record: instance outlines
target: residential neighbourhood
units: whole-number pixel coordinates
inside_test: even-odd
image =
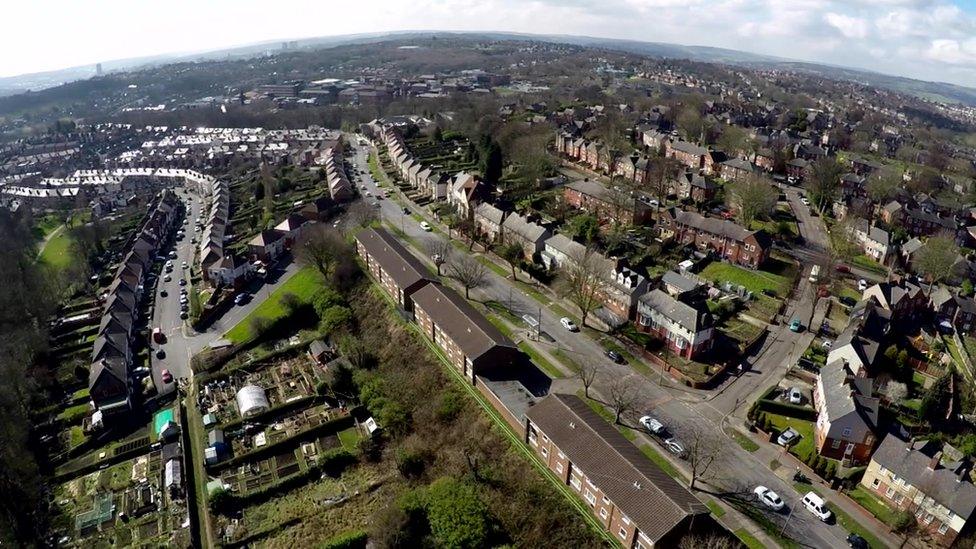
[[[30,92],[0,94],[0,230],[9,244],[2,270],[0,364],[9,369],[9,458],[0,455],[0,475],[30,514],[8,506],[0,518],[0,543],[15,546],[333,547],[969,547],[976,539],[976,413],[976,205],[976,111],[931,94],[785,66],[680,57],[559,38],[424,32],[322,44],[291,40],[226,56],[120,69]]]

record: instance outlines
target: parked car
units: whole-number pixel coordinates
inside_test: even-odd
[[[850,533],[847,537],[846,540],[849,546],[854,549],[869,549],[870,547],[867,541],[862,537],[854,533]]]
[[[665,426],[658,420],[646,414],[639,419],[639,423],[650,433],[656,435],[662,435],[665,431]]]
[[[422,229],[427,232],[430,232],[432,229],[430,225],[425,221],[421,221],[420,224],[421,229]]]
[[[794,332],[800,332],[802,329],[802,324],[800,320],[798,319],[794,319],[790,322],[789,327],[789,329]]]
[[[160,348],[156,350],[155,355],[157,359],[164,359],[166,356],[165,350]]]
[[[239,306],[245,304],[250,298],[249,294],[245,293],[241,293],[234,297],[234,304]]]
[[[571,319],[567,317],[560,318],[560,322],[565,329],[572,332],[578,332],[579,328]]]
[[[800,435],[796,430],[791,427],[789,427],[781,433],[777,439],[777,444],[784,446],[790,445],[798,439]]]
[[[679,457],[683,458],[686,452],[683,446],[679,441],[674,438],[669,438],[663,441],[664,447],[673,454]]]
[[[805,508],[816,516],[823,522],[828,523],[832,517],[832,512],[828,509],[824,500],[814,492],[809,492],[803,497],[802,501]]]
[[[842,296],[838,298],[841,304],[851,307],[855,305],[856,304],[856,300],[849,296]]]
[[[624,363],[623,357],[617,352],[613,350],[607,350],[606,355],[609,358],[614,362],[620,364]]]
[[[168,294],[167,290],[163,289],[160,292],[160,297],[162,297],[164,298],[168,296]]]
[[[163,369],[161,372],[161,378],[164,383],[170,383],[173,381],[173,377],[171,373],[170,373],[168,369]]]
[[[797,405],[802,403],[802,395],[799,389],[795,387],[791,387],[788,391],[788,399],[791,404],[797,404]]]
[[[775,492],[764,486],[760,485],[754,489],[754,493],[759,501],[768,507],[776,511],[782,510],[785,505],[783,501]]]
[[[188,317],[188,312],[186,311],[181,311],[180,315],[180,319],[182,320],[186,320]]]
[[[809,200],[804,196],[801,196],[800,199],[801,203],[805,204],[803,205],[809,206],[810,204]]]
[[[859,279],[857,286],[858,290],[863,292],[864,291],[868,288],[868,284],[866,280],[862,278],[863,279]]]
[[[179,282],[179,285],[182,286],[186,286],[187,283],[186,280],[181,278]]]
[[[842,264],[838,264],[835,266],[835,270],[840,273],[850,273],[850,268],[848,265]]]

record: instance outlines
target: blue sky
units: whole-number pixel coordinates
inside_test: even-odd
[[[723,47],[810,61],[850,66],[929,80],[945,81],[976,87],[976,0],[386,0],[293,0],[283,3],[249,0],[38,0],[4,5],[5,29],[0,35],[0,75],[12,75],[140,56],[209,50],[267,40],[411,29],[482,30],[573,34]]]

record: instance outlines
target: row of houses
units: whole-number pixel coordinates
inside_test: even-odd
[[[144,283],[158,252],[171,235],[181,211],[181,203],[172,191],[166,190],[160,193],[133,237],[111,284],[102,298],[104,304],[101,321],[93,346],[89,374],[89,395],[96,410],[93,422],[99,422],[110,416],[131,410],[133,406],[133,396],[137,383],[133,375],[134,340],[144,294]]]
[[[559,480],[583,500],[603,527],[626,548],[675,547],[688,532],[699,534],[722,530],[711,518],[707,508],[685,488],[652,463],[616,430],[576,395],[548,394],[548,384],[542,389],[535,389],[529,371],[537,371],[523,353],[457,293],[437,282],[424,265],[386,230],[368,227],[356,235],[358,253],[366,268],[384,291],[404,310],[410,312],[426,338],[439,348],[458,371],[481,392]]]

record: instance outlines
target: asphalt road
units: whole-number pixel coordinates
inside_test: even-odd
[[[739,400],[739,408],[766,383],[780,378],[792,357],[802,352],[812,335],[806,333],[796,334],[783,327],[773,333],[756,355],[752,372],[731,382],[721,394],[710,401],[714,393],[694,391],[677,386],[666,377],[663,385],[636,372],[627,364],[616,364],[608,359],[602,346],[586,334],[569,332],[561,327],[558,315],[542,306],[542,330],[552,336],[554,342],[539,344],[552,350],[561,349],[578,361],[599,364],[600,374],[590,391],[606,395],[610,381],[621,377],[639,389],[639,412],[625,419],[634,426],[639,415],[650,413],[662,420],[678,439],[688,443],[700,432],[723,449],[711,470],[718,472],[717,477],[709,480],[704,488],[716,492],[749,495],[754,487],[761,484],[773,489],[791,506],[803,497],[768,469],[768,465],[727,438],[724,421]],[[847,533],[840,526],[824,524],[800,506],[788,521],[787,534],[811,547],[844,547]],[[540,305],[506,278],[489,269],[487,285],[471,292],[476,301],[494,300],[506,304],[513,313],[520,317],[524,314],[539,315]],[[419,227],[417,220],[403,213],[401,206],[388,199],[377,201],[381,216],[416,241],[421,242],[433,236]],[[813,290],[802,282],[789,312],[802,316],[807,324],[813,313]],[[359,169],[367,170],[367,148],[356,145],[352,163]],[[554,388],[576,392],[575,380],[559,380]],[[375,195],[380,188],[368,177],[356,185],[366,184],[366,190]],[[786,523],[787,514],[770,512],[770,519],[779,524]],[[659,445],[659,441],[641,433],[640,437],[652,444]],[[675,459],[676,465],[687,472],[687,463]],[[810,230],[811,239],[819,240],[818,232]]]

